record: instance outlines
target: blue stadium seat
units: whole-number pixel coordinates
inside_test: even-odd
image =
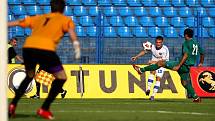
[[[10,8],[8,4],[8,10],[7,8],[8,14],[9,15],[13,14],[12,13]]]
[[[191,17],[192,16],[192,12],[190,8],[188,7],[180,7],[178,11],[179,11],[179,16],[182,17]]]
[[[94,23],[91,17],[89,16],[81,16],[80,19],[80,24],[83,26],[93,26],[94,24]]]
[[[185,26],[184,23],[183,18],[179,17],[173,17],[171,20],[171,25],[173,25],[175,27],[181,27]]]
[[[135,7],[134,10],[134,15],[137,16],[147,16],[148,14],[145,8],[143,7]]]
[[[178,33],[174,27],[166,27],[168,28],[164,28],[164,36],[169,37],[167,38],[172,38],[179,37],[178,34]]]
[[[170,1],[168,0],[157,0],[158,7],[159,6],[171,6]]]
[[[202,21],[203,26],[206,27],[214,27],[215,26],[214,21],[214,19],[210,17],[204,17]]]
[[[117,10],[112,6],[110,7],[104,7],[104,10],[103,11],[106,16],[116,16],[117,14]]]
[[[125,24],[130,27],[131,26],[139,26],[138,19],[134,16],[129,16],[125,18]]]
[[[160,27],[170,26],[167,18],[165,17],[156,17],[155,22],[156,25]]]
[[[84,27],[80,26],[76,26],[75,31],[76,29],[76,33],[78,37],[85,37],[86,35],[86,33]]]
[[[155,4],[155,0],[142,0],[143,7],[144,6],[150,6],[148,7],[154,6],[158,6]]]
[[[8,21],[14,21],[15,19],[16,18],[12,15],[8,15]]]
[[[85,7],[83,6],[75,6],[74,9],[74,14],[77,16],[83,16],[87,15],[87,11]]]
[[[110,24],[113,26],[124,26],[124,24],[123,20],[121,16],[112,16],[110,19]]]
[[[140,24],[143,26],[155,26],[155,25],[152,18],[150,17],[141,17],[140,20]]]
[[[129,27],[118,27],[118,35],[121,37],[132,37],[134,35],[132,35]]]
[[[17,5],[12,7],[12,11],[14,15],[25,15],[26,13],[25,7],[21,5]]]
[[[205,7],[214,7],[215,5],[214,0],[201,0],[201,5]]]
[[[82,0],[82,3],[85,5],[96,5],[96,4],[95,0]],[[96,0],[96,1],[97,1],[98,0]]]
[[[132,11],[131,11],[130,7],[120,7],[118,11],[119,11],[120,16],[131,16],[132,15]]]
[[[72,16],[73,15],[72,8],[69,6],[65,6],[64,13],[66,16]]]
[[[43,12],[44,13],[46,14],[51,12],[51,7],[49,6],[42,6]]]
[[[14,27],[15,29],[15,35],[18,36],[23,37],[24,35],[24,29],[18,26]]]
[[[31,35],[32,31],[31,29],[27,28],[25,28],[24,31],[25,36],[27,36]]]
[[[148,37],[148,35],[144,27],[135,27],[131,30],[134,30],[132,31],[134,36],[137,37]]]
[[[116,6],[126,6],[126,1],[124,0],[112,0],[112,4]]]
[[[110,26],[109,22],[108,22],[106,17],[105,16],[101,16],[101,24],[100,22],[101,26]],[[96,24],[97,24],[97,27],[99,25],[98,20]]]
[[[112,5],[110,1],[112,0],[98,0],[98,5],[103,6],[108,6]]]
[[[66,3],[69,5],[81,5],[81,4],[80,0],[66,0]]]
[[[199,32],[200,37],[208,38],[209,36],[208,30],[205,28],[200,28],[200,34]]]
[[[200,6],[199,2],[197,1],[199,0],[186,0],[186,4],[189,6],[193,7],[193,6],[197,7],[195,6]]]
[[[149,10],[150,17],[151,16],[153,17],[162,16],[162,13],[159,7],[150,7]]]
[[[94,26],[90,26],[92,27],[87,27],[87,35],[90,37],[96,37],[97,28]]]
[[[11,5],[20,5],[21,3],[21,1],[19,0],[8,0],[8,4]]]
[[[184,37],[184,29],[185,31],[186,27],[179,27],[181,28],[177,28],[179,29],[179,33],[180,37]],[[196,34],[196,32],[193,33]]]
[[[77,18],[75,17],[77,16],[70,16],[70,17],[77,27],[78,24],[79,26],[79,22]]]
[[[36,3],[36,1],[34,0],[22,0],[22,3],[26,5],[35,5]]]
[[[93,6],[89,8],[89,15],[92,16],[97,16],[99,12],[98,7],[99,6]]]
[[[116,31],[114,27],[104,27],[104,37],[117,37]]]
[[[215,17],[215,7],[211,8],[208,8],[208,11],[209,17]]]
[[[215,38],[215,28],[209,28],[209,32],[211,37]]]
[[[184,1],[185,0],[172,0],[172,5],[175,6],[180,7],[185,6]]]
[[[50,5],[50,0],[37,0],[37,1],[39,4],[40,5]]]
[[[177,16],[177,8],[173,7],[165,7],[164,10],[164,15],[167,17],[173,17]]]
[[[197,27],[197,18],[193,17],[188,17],[186,18],[185,19],[186,25],[189,27]]]
[[[18,16],[18,19],[23,19],[27,17],[29,15],[22,15]]]
[[[140,0],[127,0],[128,5],[133,7],[142,6],[142,3],[141,5]]]
[[[162,36],[163,35],[161,29],[158,27],[149,27],[148,31],[149,35],[149,36],[153,37]]]
[[[196,7],[198,8],[194,9],[194,15],[197,16],[199,12],[199,14],[202,18],[203,17],[207,16],[207,13],[205,8],[203,7]]]
[[[43,14],[42,10],[41,10],[40,6],[35,5],[33,6],[26,6],[26,10],[28,15],[34,15]]]

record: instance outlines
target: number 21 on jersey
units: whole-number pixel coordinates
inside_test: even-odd
[[[198,45],[193,44],[193,48],[192,55],[197,55],[198,53]]]

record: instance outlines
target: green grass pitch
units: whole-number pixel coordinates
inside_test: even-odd
[[[158,99],[153,102],[145,99],[57,99],[52,105],[51,109],[55,117],[55,121],[213,121],[215,118],[215,99],[203,99],[201,103],[195,104],[197,103],[192,103],[192,100],[186,99],[182,100],[168,99]],[[21,99],[18,105],[16,112],[16,117],[8,120],[11,121],[41,121],[45,120],[41,118],[36,116],[36,110],[42,105],[43,99],[36,100],[34,99]]]

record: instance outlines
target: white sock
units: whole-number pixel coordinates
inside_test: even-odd
[[[158,90],[160,87],[160,81],[156,81],[156,83],[155,83],[153,91],[152,96],[156,96],[155,95],[158,91]]]
[[[154,78],[155,78],[153,74],[150,74],[148,78],[148,90],[152,89],[151,88],[152,83],[153,85]]]

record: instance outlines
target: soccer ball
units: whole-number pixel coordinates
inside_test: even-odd
[[[150,51],[152,48],[152,44],[148,41],[147,41],[142,44],[142,45],[144,49],[145,50]]]

